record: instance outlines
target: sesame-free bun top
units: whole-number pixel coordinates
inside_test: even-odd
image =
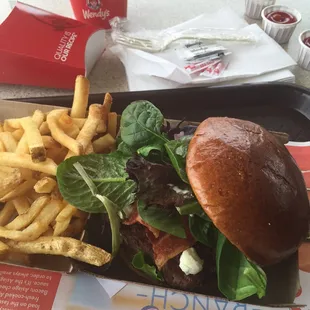
[[[276,137],[260,126],[249,121],[227,118],[208,118],[199,125],[190,143],[186,163],[187,174],[192,188],[201,206],[217,228],[238,248],[251,260],[261,265],[268,265],[277,263],[295,252],[307,235],[310,211],[306,188],[301,172],[284,145],[279,142]]]

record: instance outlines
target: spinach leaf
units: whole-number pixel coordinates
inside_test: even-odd
[[[86,185],[90,189],[91,195],[100,201],[104,207],[108,214],[112,235],[112,255],[115,256],[119,250],[120,244],[120,222],[119,218],[117,214],[118,209],[116,205],[106,197],[98,194],[98,190],[96,186],[87,173],[82,165],[78,162],[74,163],[74,167],[84,181]],[[72,204],[72,202],[68,201],[69,202]]]
[[[148,145],[164,143],[168,141],[166,137],[161,133],[161,128],[164,122],[164,118],[162,114],[158,108],[148,101],[136,101],[132,103],[123,111],[121,119],[121,137],[124,142],[129,146],[135,149],[138,149],[144,146]]]
[[[189,226],[192,236],[199,242],[207,246],[212,248],[216,245],[217,231],[217,230],[213,223],[209,220],[210,221],[206,220],[196,215],[192,215],[194,216],[189,216]]]
[[[145,146],[144,146],[138,149],[137,152],[140,155],[144,157],[148,157],[150,153],[154,151],[163,152],[163,145],[161,144],[153,144]]]
[[[112,239],[112,255],[114,258],[119,249],[121,241],[120,236],[120,220],[117,213],[117,206],[111,201],[106,197],[101,195],[96,194],[95,197],[100,200],[103,204],[108,214],[110,226],[111,227]]]
[[[117,151],[121,152],[123,155],[128,156],[132,156],[135,152],[135,150],[134,150],[128,146],[125,142],[121,141],[117,148]]]
[[[242,252],[241,252],[227,240],[225,236],[220,233],[219,232],[218,237],[216,253],[216,258],[218,282],[218,286],[221,292],[230,300],[240,300],[256,294],[260,298],[265,297],[267,281],[266,275],[260,267],[248,261]]]
[[[176,208],[180,215],[196,215],[205,221],[212,222],[211,220],[202,208],[198,201],[196,200],[192,200],[179,207],[177,206]]]
[[[186,159],[188,148],[189,143],[192,137],[191,136],[187,136],[177,140],[172,140],[166,143],[165,142],[165,147],[172,164],[182,181],[186,182],[184,183],[189,183],[186,172]]]
[[[202,208],[198,202],[199,201],[196,200],[188,202],[187,203],[179,207],[176,207],[176,208],[180,215],[187,215],[196,214],[200,214],[203,212]]]
[[[90,188],[81,175],[74,166],[75,163],[79,162],[94,185],[98,194],[106,197],[114,203],[120,210],[129,205],[135,200],[136,183],[132,180],[128,179],[128,175],[125,170],[127,159],[129,158],[117,152],[109,154],[93,154],[82,156],[78,156],[72,157],[66,160],[59,165],[57,171],[57,179],[60,191],[64,199],[76,207],[84,211],[92,213],[101,213],[106,211],[102,204],[92,193]]]
[[[138,212],[143,221],[155,228],[159,230],[178,237],[181,238],[186,238],[185,230],[183,226],[181,216],[174,210],[168,209],[164,209],[159,207],[153,206],[146,207],[145,203],[139,199],[138,206]]]
[[[146,263],[144,257],[144,255],[142,251],[140,251],[133,257],[132,262],[133,267],[143,272],[155,280],[164,281],[164,280],[160,272],[158,272],[155,266],[152,266]]]

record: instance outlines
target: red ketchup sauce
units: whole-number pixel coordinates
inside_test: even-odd
[[[282,24],[291,24],[296,22],[297,20],[295,16],[290,13],[282,11],[275,11],[268,13],[266,16],[267,19],[275,23]]]
[[[308,37],[304,39],[303,42],[306,46],[310,47],[310,37]]]

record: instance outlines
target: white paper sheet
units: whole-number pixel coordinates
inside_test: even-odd
[[[255,44],[234,44],[228,48],[233,52],[231,60],[227,69],[220,77],[210,78],[203,77],[193,78],[180,66],[176,60],[176,53],[173,49],[169,49],[163,52],[154,54],[118,45],[111,47],[112,52],[120,58],[126,69],[130,91],[152,89],[173,88],[183,86],[191,86],[195,84],[211,84],[239,79],[255,77],[271,72],[277,71],[294,66],[296,62],[256,24],[248,25],[228,7],[212,14],[204,14],[196,18],[171,28],[172,29],[181,29],[205,27],[238,28],[243,27],[243,29],[252,33],[260,40]],[[152,80],[141,81],[150,77]]]

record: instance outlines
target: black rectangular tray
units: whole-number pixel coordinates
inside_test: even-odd
[[[149,100],[159,108],[167,119],[185,119],[191,121],[201,121],[210,116],[224,116],[240,118],[255,122],[270,130],[288,133],[292,141],[310,141],[310,90],[290,84],[274,84],[261,84],[224,87],[207,87],[153,91],[116,93],[112,93],[113,101],[113,111],[121,113],[128,104],[136,100]],[[285,262],[280,263],[277,267],[267,271],[270,282],[269,292],[273,293],[262,302],[265,304],[275,304],[280,299],[287,295],[287,299],[292,299],[295,288],[298,269],[296,256]],[[117,258],[113,268],[97,268],[84,264],[76,263],[77,268],[90,273],[100,274],[112,278],[143,283],[144,281],[139,278]],[[92,216],[86,228],[88,242],[106,248],[106,236],[102,235],[98,238],[99,232],[102,222],[98,216]],[[18,100],[35,103],[71,107],[73,96],[64,96],[61,97],[31,98]],[[105,94],[95,94],[89,96],[89,103],[102,103]],[[254,303],[259,303],[262,301],[250,300]],[[283,289],[279,287],[280,283],[284,285]],[[287,281],[288,276],[292,281]]]
[[[272,83],[268,84],[261,84],[224,87],[206,87],[152,91],[134,92],[112,93],[114,103],[113,110],[119,113],[131,102],[137,100],[148,100],[155,104],[162,112],[166,118],[175,119],[184,119],[192,121],[201,121],[210,116],[227,116],[250,120],[259,124],[270,130],[285,132],[289,134],[291,139],[297,141],[305,141],[310,140],[310,90],[292,84],[278,83]],[[71,107],[73,96],[61,96],[59,97],[31,98],[16,100],[21,101],[62,106]],[[94,94],[89,96],[89,103],[102,103],[105,94]]]

